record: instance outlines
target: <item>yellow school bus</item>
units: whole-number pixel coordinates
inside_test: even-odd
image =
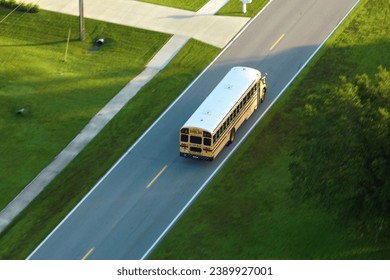
[[[266,76],[262,76],[259,70],[241,66],[232,68],[212,91],[199,107],[180,129],[180,156],[185,157],[198,159],[211,160],[215,159],[224,146],[231,144],[234,140],[235,136],[237,130],[244,121],[249,118],[252,114],[265,99],[266,89]]]

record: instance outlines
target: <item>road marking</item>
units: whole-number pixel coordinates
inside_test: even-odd
[[[272,46],[270,49],[270,51],[272,51],[278,43],[282,40],[285,35],[286,34],[282,34],[279,38]]]
[[[169,165],[165,165],[160,171],[147,186],[146,188],[148,189],[158,178],[165,170],[168,166]]]
[[[82,260],[86,260],[89,255],[94,251],[94,247],[92,247],[84,256],[82,259]]]

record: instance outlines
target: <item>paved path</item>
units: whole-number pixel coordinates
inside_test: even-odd
[[[218,47],[224,47],[249,20],[249,18],[237,18],[213,16],[218,10],[226,4],[229,0],[211,0],[197,12],[193,12],[153,5],[131,0],[84,0],[85,17],[162,32],[174,34],[171,38],[148,64],[144,71],[127,84],[124,88],[97,113],[86,126],[58,156],[44,169],[36,177],[10,204],[0,212],[0,232],[2,232],[11,221],[58,175],[105,126],[133,96],[161,70],[165,67],[191,37]],[[40,0],[39,5],[43,9],[69,14],[78,15],[78,1],[48,0]]]
[[[250,18],[240,17],[215,16],[214,14],[229,1],[227,0],[211,0],[197,12],[188,11],[131,0],[84,0],[84,13],[85,17],[136,27],[144,29],[194,38],[203,42],[222,48],[230,41],[247,22]],[[41,8],[62,13],[74,15],[79,15],[79,1],[75,0],[71,1],[57,0],[40,0],[39,4]]]

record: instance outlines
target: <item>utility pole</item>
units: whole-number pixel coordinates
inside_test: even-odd
[[[80,41],[84,41],[85,37],[85,28],[84,11],[84,0],[79,0],[79,6],[80,20],[79,18],[80,26]]]

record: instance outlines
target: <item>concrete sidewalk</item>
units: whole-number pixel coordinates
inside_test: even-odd
[[[222,48],[233,38],[244,25],[248,22],[249,18],[241,17],[237,17],[215,16],[214,14],[229,1],[227,0],[211,0],[197,12],[188,11],[131,0],[84,0],[84,13],[85,17],[150,30],[193,38],[206,43]],[[49,0],[40,0],[39,4],[42,9],[73,15],[79,15],[79,1]]]
[[[249,20],[249,18],[227,18],[212,15],[228,2],[228,0],[211,0],[196,13],[182,10],[153,5],[131,0],[84,0],[85,16],[91,18],[173,34],[171,38],[147,65],[144,71],[131,81],[95,115],[87,125],[57,157],[45,168],[37,176],[7,207],[0,212],[0,232],[4,230],[11,221],[69,164],[82,150],[126,104],[132,97],[162,69],[166,66],[187,42],[191,37],[221,48],[225,46]],[[48,0],[40,0],[39,4],[41,8],[63,13],[78,15],[78,1]]]

